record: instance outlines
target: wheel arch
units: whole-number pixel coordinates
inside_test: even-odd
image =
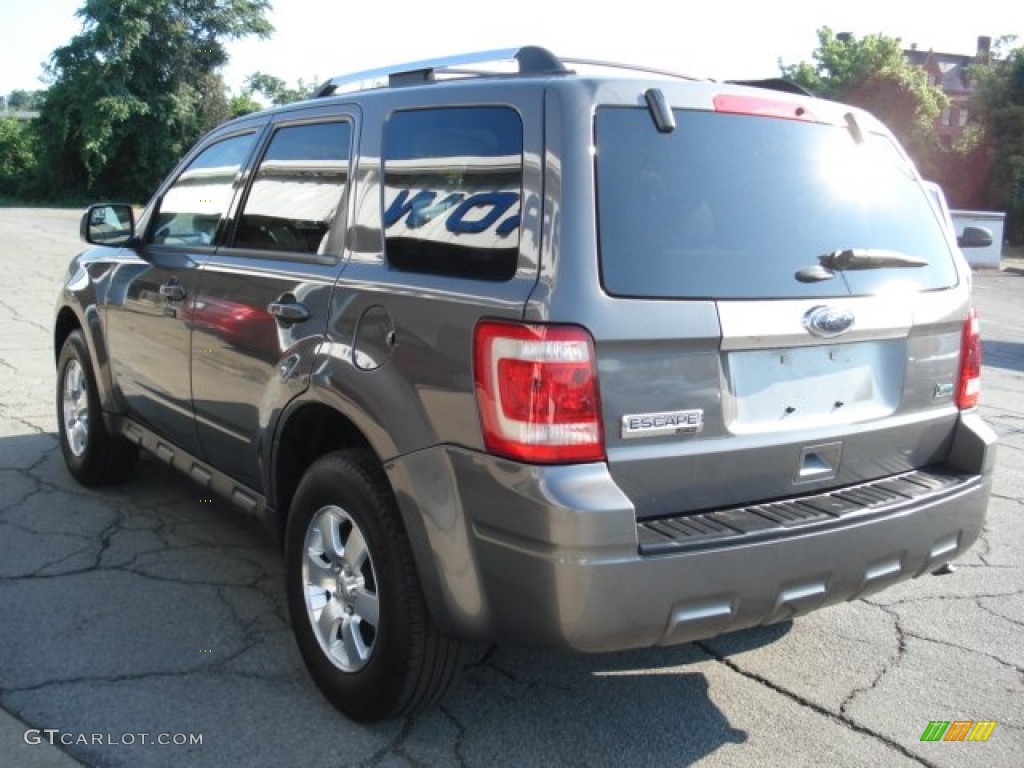
[[[291,502],[300,481],[306,471],[318,458],[332,451],[350,448],[366,451],[380,463],[381,458],[366,436],[347,415],[335,407],[316,400],[292,403],[280,417],[272,447],[268,489],[268,499],[275,510],[273,533],[282,541]]]
[[[53,342],[54,346],[53,351],[55,364],[59,361],[60,355],[67,338],[73,331],[82,329],[82,324],[75,312],[69,307],[65,305],[60,308],[54,321]]]
[[[62,349],[68,337],[76,330],[82,334],[92,362],[104,418],[113,413],[124,413],[123,409],[118,407],[115,400],[110,363],[99,312],[95,305],[89,305],[80,309],[65,303],[58,310],[54,321],[53,340],[54,365],[58,363]]]
[[[316,400],[294,402],[280,417],[271,453],[267,501],[273,510],[267,521],[277,542],[283,546],[291,501],[306,470],[321,456],[336,450],[355,449],[365,451],[381,465],[382,474],[392,493],[410,544],[423,592],[432,616],[445,627],[448,612],[441,597],[440,575],[435,569],[424,520],[400,500],[387,465],[388,460],[352,418],[335,405]]]

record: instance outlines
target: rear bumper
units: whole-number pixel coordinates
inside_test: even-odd
[[[879,502],[857,513],[765,530],[644,547],[645,527],[636,523],[634,510],[602,464],[561,467],[529,467],[452,447],[442,447],[399,459],[388,466],[412,539],[431,610],[443,629],[456,634],[591,651],[603,651],[681,643],[747,627],[785,620],[826,605],[857,598],[931,571],[967,550],[981,532],[990,493],[995,435],[975,416],[962,417],[948,466],[934,469],[945,480],[932,489],[891,502]]]

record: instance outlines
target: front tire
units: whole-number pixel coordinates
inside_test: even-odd
[[[366,452],[347,450],[324,455],[309,468],[296,491],[289,513],[285,545],[286,591],[290,616],[297,642],[314,681],[331,703],[354,721],[369,722],[414,714],[435,703],[446,690],[456,670],[459,645],[433,627],[423,596],[411,551],[394,497],[378,462]]]
[[[117,435],[109,434],[104,424],[96,380],[87,345],[80,330],[74,330],[66,339],[59,355],[56,398],[58,429],[61,450],[69,471],[82,485],[95,486],[123,482],[133,470],[138,457],[138,446]]]

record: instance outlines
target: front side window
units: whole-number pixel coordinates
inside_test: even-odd
[[[342,198],[348,178],[351,126],[347,121],[284,127],[276,132],[260,164],[240,218],[234,242],[235,247],[315,254],[325,252],[330,228]]]
[[[151,243],[193,246],[209,246],[213,244],[221,221],[226,214],[234,187],[242,168],[252,149],[256,134],[246,134],[225,139],[205,149],[190,163],[164,195],[150,238]]]
[[[510,279],[515,273],[518,255],[522,185],[523,149],[522,123],[517,111],[504,107],[475,107],[408,111],[395,113],[384,128],[384,210],[385,247],[388,264],[401,270],[496,281]]]

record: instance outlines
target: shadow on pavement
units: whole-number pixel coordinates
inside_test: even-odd
[[[982,359],[984,365],[1015,371],[1024,371],[1024,343],[988,340],[983,340],[983,352]]]
[[[594,656],[549,653],[524,649],[502,648],[484,661],[465,670],[441,704],[443,714],[466,727],[472,738],[466,744],[471,763],[495,766],[554,765],[636,766],[636,755],[643,755],[644,766],[676,766],[692,764],[726,745],[747,743],[748,732],[733,727],[711,695],[724,695],[720,677],[715,687],[703,669],[689,669],[690,665],[707,663],[707,656],[694,646]]]
[[[242,765],[233,745],[269,730],[275,746],[242,762],[252,766],[278,764],[290,754],[312,759],[307,733],[290,720],[314,722],[327,743],[348,743],[353,764],[366,760],[365,745],[391,741],[398,726],[411,733],[398,753],[426,757],[465,751],[489,765],[628,765],[640,746],[647,765],[688,765],[726,745],[746,743],[748,732],[734,728],[723,713],[734,693],[721,681],[731,674],[696,644],[590,656],[500,645],[464,667],[441,706],[404,725],[359,726],[338,715],[319,695],[298,658],[284,612],[281,558],[258,524],[219,499],[210,505],[202,488],[147,455],[125,485],[96,490],[79,487],[66,470],[53,433],[0,437],[0,596],[6,629],[0,629],[0,704],[26,720],[83,732],[165,729],[206,732],[210,743],[179,758]],[[779,640],[792,626],[787,622],[716,638],[715,654],[734,655]],[[88,763],[159,765],[160,754],[77,746],[67,751]],[[246,719],[234,717],[225,701],[245,701]],[[139,700],[159,695],[161,706],[140,708]],[[64,604],[56,618],[38,606]],[[210,657],[197,649],[214,647]]]

